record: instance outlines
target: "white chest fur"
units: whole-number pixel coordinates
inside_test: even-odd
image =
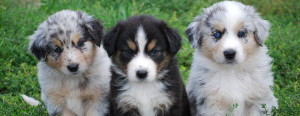
[[[124,107],[122,108],[123,110],[125,106],[126,107],[124,104],[127,104],[131,106],[136,107],[142,116],[155,116],[156,114],[157,113],[153,110],[156,108],[161,108],[163,107],[159,107],[163,105],[164,110],[168,110],[169,108],[172,104],[172,100],[170,100],[167,93],[165,92],[164,91],[164,85],[160,82],[148,82],[144,83],[129,83],[121,89],[126,90],[122,94],[118,96],[117,101],[118,101],[120,105],[117,107]]]

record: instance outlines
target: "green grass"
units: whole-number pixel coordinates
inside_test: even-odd
[[[40,88],[38,83],[36,66],[37,60],[28,52],[29,35],[31,35],[41,22],[47,19],[47,17],[60,10],[65,9],[81,10],[90,14],[99,19],[101,19],[107,29],[114,25],[120,20],[124,20],[133,15],[144,14],[148,14],[164,20],[172,27],[177,29],[183,38],[182,42],[183,46],[177,56],[180,66],[180,71],[186,83],[189,74],[193,51],[184,33],[186,26],[192,21],[193,17],[202,12],[202,8],[208,7],[218,0],[203,0],[199,1],[189,0],[157,1],[153,0],[137,1],[132,0],[128,1],[118,0],[110,1],[102,0],[98,1],[84,0],[83,1],[77,0],[67,1],[69,0],[54,0],[50,1],[46,0],[16,0],[0,0],[0,12],[1,16],[0,21],[0,109],[0,115],[47,115],[47,111],[43,105],[36,107],[29,106],[21,99],[20,94],[25,94],[33,97],[41,101],[40,96]],[[242,0],[243,3],[255,6],[261,14],[263,18],[269,20],[272,25],[270,31],[270,35],[266,43],[269,48],[269,54],[273,59],[274,85],[273,89],[279,103],[279,109],[275,110],[276,115],[300,115],[300,93],[299,89],[300,71],[300,55],[299,10],[300,2],[297,0],[281,1],[283,0],[254,0],[252,1]]]

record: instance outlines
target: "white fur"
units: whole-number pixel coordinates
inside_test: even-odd
[[[42,91],[42,100],[46,102],[47,109],[50,114],[56,112],[61,112],[63,107],[55,105],[55,101],[51,101],[48,97],[49,95],[46,93],[50,91],[55,91],[60,92],[63,87],[65,92],[69,92],[70,93],[61,100],[65,100],[66,106],[69,110],[75,113],[80,116],[84,115],[87,108],[83,106],[81,97],[82,91],[78,88],[80,83],[84,79],[81,74],[73,75],[65,75],[50,67],[44,62],[38,62],[38,76]],[[101,47],[97,48],[97,52],[93,63],[89,66],[88,71],[93,73],[90,77],[87,77],[90,82],[85,89],[91,88],[92,89],[98,88],[100,91],[104,91],[102,95],[108,95],[109,91],[110,73],[109,69],[111,62],[104,49]],[[102,98],[98,102],[92,103],[94,104],[90,105],[99,111],[97,115],[102,115],[108,111],[108,103],[107,99]]]
[[[122,90],[126,90],[126,91],[119,95],[117,99],[120,101],[120,104],[130,103],[132,105],[137,107],[142,116],[155,116],[156,114],[156,112],[154,110],[155,107],[159,107],[160,104],[164,104],[166,107],[165,111],[166,109],[167,111],[172,104],[172,101],[169,99],[167,94],[163,91],[165,86],[164,85],[164,84],[158,81],[153,81],[155,82],[138,82],[140,83],[132,82],[128,83],[127,85],[122,88]],[[120,106],[118,107],[122,107],[124,106]]]
[[[24,101],[33,106],[37,106],[41,103],[40,102],[31,97],[29,97],[25,95],[21,95],[24,100]]]
[[[221,23],[227,29],[222,39],[221,51],[220,54],[214,54],[212,59],[203,54],[200,47],[196,48],[194,53],[192,66],[187,87],[188,96],[190,101],[196,101],[196,114],[192,115],[222,116],[226,115],[245,116],[253,116],[264,115],[263,112],[262,104],[266,104],[266,108],[269,114],[270,114],[272,107],[278,107],[277,99],[274,96],[270,87],[273,86],[273,78],[271,68],[272,67],[271,63],[272,59],[268,56],[267,51],[268,53],[267,47],[263,46],[264,47],[256,46],[259,48],[253,48],[254,53],[247,56],[245,52],[242,44],[251,44],[246,42],[242,43],[237,36],[236,32],[234,32],[234,26],[240,21],[244,21],[250,31],[253,31],[255,26],[253,26],[251,18],[258,18],[256,17],[247,17],[245,12],[242,12],[244,5],[240,3],[231,1],[224,1],[212,6],[213,8],[217,5],[223,6],[225,9],[225,17],[221,17]],[[224,64],[225,60],[223,52],[228,49],[232,49],[236,50],[236,58],[235,56],[236,63],[232,64]],[[191,31],[197,31],[194,26],[199,26],[194,22],[187,27],[194,29]],[[231,112],[229,112],[237,102],[238,107]],[[202,33],[206,33],[208,29],[202,29]],[[199,32],[192,32],[196,37]],[[261,36],[263,41],[266,39]],[[214,45],[214,43],[210,43],[208,44]],[[196,21],[202,21],[201,19]],[[207,10],[212,10],[208,8]],[[209,14],[204,14],[205,16]],[[192,44],[194,44],[192,40]]]
[[[268,48],[264,47],[255,54],[254,56],[249,56],[248,60],[241,64],[237,64],[236,66],[220,65],[213,62],[202,54],[198,49],[195,50],[194,55],[189,81],[187,85],[187,90],[189,94],[192,90],[197,97],[196,99],[206,98],[207,105],[201,108],[197,106],[197,110],[206,115],[221,115],[230,114],[229,109],[232,108],[232,105],[238,103],[238,108],[234,110],[234,115],[238,116],[245,115],[256,112],[263,111],[261,104],[267,104],[267,110],[271,111],[272,106],[278,107],[277,100],[273,95],[273,93],[270,88],[273,84],[273,79],[270,62],[271,58],[266,54]],[[213,104],[221,100],[224,99],[228,105],[221,107],[214,106]],[[200,86],[199,82],[203,82],[206,83],[202,86]],[[258,100],[253,100],[252,98],[256,98]],[[208,70],[207,72],[204,70]]]
[[[128,77],[130,81],[139,81],[137,75],[136,77],[136,72],[139,70],[145,70],[148,72],[147,76],[144,81],[154,81],[156,78],[157,74],[156,69],[156,65],[154,61],[148,56],[145,53],[145,49],[147,42],[146,34],[145,33],[142,26],[141,25],[138,29],[136,37],[136,40],[138,45],[139,51],[135,57],[128,63]]]

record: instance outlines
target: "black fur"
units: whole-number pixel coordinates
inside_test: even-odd
[[[40,61],[45,60],[46,58],[46,53],[47,53],[43,40],[44,42],[45,35],[44,33],[40,33],[34,36],[36,38],[35,41],[32,42],[29,48],[29,49],[34,56]],[[37,31],[36,33],[38,33]]]
[[[103,28],[104,28],[100,21],[98,20],[94,20],[90,22],[89,22],[85,25],[83,26],[89,30],[87,30],[91,36],[92,36],[93,40],[97,46],[100,46],[101,45],[101,41],[103,36]],[[87,25],[90,25],[91,27],[90,29]]]
[[[123,54],[123,51],[128,48],[126,41],[129,40],[135,42],[135,37],[138,27],[142,25],[147,37],[148,41],[149,42],[155,39],[157,41],[155,49],[157,48],[161,53],[156,57],[151,57],[153,61],[159,64],[166,58],[165,54],[169,54],[170,56],[168,63],[162,70],[168,70],[167,74],[157,81],[161,82],[167,87],[163,91],[168,94],[170,99],[175,99],[172,105],[168,111],[157,111],[159,116],[189,116],[190,114],[189,104],[187,96],[183,82],[180,75],[179,70],[176,59],[174,57],[179,50],[181,45],[181,38],[177,31],[173,29],[168,27],[164,22],[156,19],[150,16],[140,15],[142,16],[134,16],[125,21],[120,22],[107,33],[104,37],[104,47],[110,56],[112,56],[114,65],[111,69],[112,74],[112,78],[110,83],[111,87],[110,99],[111,107],[110,112],[112,116],[140,116],[141,114],[135,106],[128,106],[128,112],[122,112],[123,110],[118,108],[118,102],[116,99],[120,94],[127,90],[121,90],[122,87],[129,83],[127,77],[120,74],[115,70],[124,71],[120,66],[125,66],[131,61],[132,57],[127,55],[127,56]],[[149,51],[141,51],[137,50],[132,52],[135,54],[138,52],[145,52],[146,55],[149,55]],[[119,59],[122,64],[114,64],[116,63],[115,59]],[[116,54],[119,53],[119,55]]]

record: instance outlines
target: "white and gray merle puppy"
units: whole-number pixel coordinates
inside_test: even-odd
[[[109,69],[111,62],[103,47],[99,47],[103,34],[103,25],[97,20],[83,12],[79,11],[64,10],[58,12],[51,16],[39,26],[32,36],[30,36],[31,41],[29,49],[32,53],[39,61],[38,66],[37,64],[39,81],[41,88],[41,96],[46,105],[49,115],[53,116],[59,114],[66,115],[89,116],[102,116],[108,113],[108,109],[109,105],[108,98],[109,91],[110,73]]]
[[[186,33],[192,45],[195,49],[191,71],[187,88],[188,95],[191,107],[191,111],[194,116],[204,115],[211,116],[224,116],[227,114],[239,116],[255,116],[264,115],[265,108],[262,108],[262,104],[266,104],[266,109],[270,114],[272,107],[278,107],[277,100],[274,96],[270,86],[273,86],[273,78],[271,68],[271,59],[268,54],[268,50],[264,43],[268,36],[270,25],[268,21],[262,19],[252,6],[247,6],[235,1],[224,1],[215,4],[208,8],[204,9],[204,11],[201,15],[196,17],[192,23],[187,28]],[[238,107],[231,112],[229,111],[233,108],[233,104],[238,104]]]

